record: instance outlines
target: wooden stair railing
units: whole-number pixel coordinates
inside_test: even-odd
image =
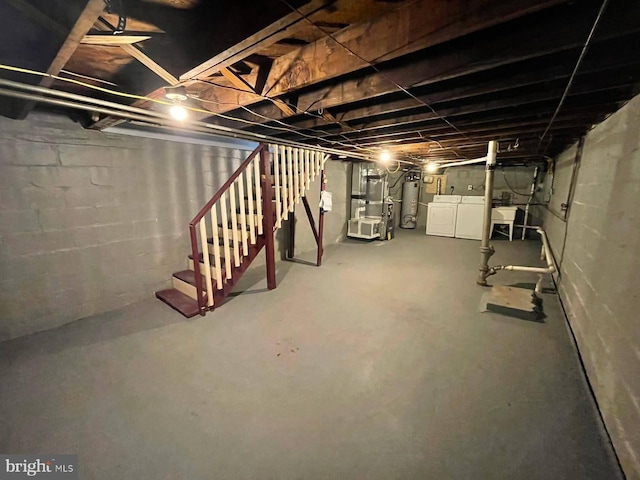
[[[320,210],[319,229],[316,226],[305,194],[316,177],[322,176],[321,190],[325,190],[324,165],[328,157],[324,154],[310,149],[303,149],[274,145],[260,144],[230,177],[189,223],[191,250],[189,257],[189,269],[174,273],[172,278],[173,288],[156,292],[156,297],[188,317],[199,314],[203,315],[221,304],[263,247],[266,251],[267,286],[270,290],[276,288],[275,265],[274,232],[281,227],[283,220],[293,220],[295,204],[303,201],[318,248],[318,266],[321,262],[323,214]],[[289,257],[293,257],[293,239],[288,249]],[[274,153],[271,161],[270,148]]]

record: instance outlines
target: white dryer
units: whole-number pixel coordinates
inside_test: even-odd
[[[463,196],[460,204],[458,208],[456,223],[455,237],[466,239],[481,240],[482,236],[482,232],[484,211],[484,196]]]
[[[426,235],[433,235],[449,237],[455,237],[455,232],[458,207],[461,201],[462,197],[458,195],[435,195],[433,201],[428,204]]]

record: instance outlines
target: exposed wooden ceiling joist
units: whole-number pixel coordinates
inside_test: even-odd
[[[345,75],[367,67],[369,63],[376,64],[433,46],[494,25],[561,3],[557,0],[521,0],[497,3],[489,0],[454,0],[434,4],[427,2],[413,2],[408,6],[366,23],[354,25],[335,34],[334,38],[347,48],[340,46],[331,38],[326,37],[275,60],[271,68],[263,93],[272,97],[313,84],[329,80],[339,75]],[[212,87],[205,94],[205,99],[217,103],[218,107],[207,107],[215,112],[225,112],[233,109],[228,105],[246,106],[259,102],[261,97],[244,92]],[[377,78],[388,90],[396,88],[388,79],[378,74]],[[407,84],[401,76],[393,75],[402,84]],[[363,89],[358,85],[356,95],[362,95]],[[317,105],[317,108],[325,108],[333,105]],[[306,104],[297,109],[305,111]]]
[[[181,80],[186,81],[210,76],[225,69],[223,73],[235,76],[228,67],[254,54],[261,49],[286,37],[290,28],[303,20],[298,13],[292,13],[268,26],[239,43],[227,49],[180,76]],[[310,15],[332,3],[333,0],[314,0],[300,8],[300,12]],[[90,127],[97,130],[113,126],[122,122],[122,120],[107,117],[95,123]],[[285,103],[280,100],[275,100],[274,105],[287,114],[292,114],[287,108]],[[163,95],[162,88],[148,94],[149,98],[159,98]],[[242,81],[241,89],[245,89],[245,92],[256,92],[246,82]],[[133,105],[137,107],[143,107],[148,103],[144,101],[136,101]],[[242,80],[238,78],[231,81]],[[169,84],[174,85],[179,82]]]
[[[349,149],[392,147],[410,152],[411,158],[457,158],[484,154],[487,138],[513,143],[520,138],[518,152],[508,152],[512,159],[557,152],[640,90],[640,61],[631,46],[640,41],[640,3],[623,0],[610,0],[561,110],[556,111],[603,0],[393,0],[288,0],[302,15],[279,0],[265,0],[259,4],[243,0],[218,8],[207,2],[182,3],[169,0],[148,3],[127,2],[128,25],[133,29],[116,36],[104,24],[78,37],[80,43],[66,69],[91,77],[88,83],[105,82],[128,92],[161,99],[165,84],[186,86],[191,104],[212,113],[192,113],[191,118],[285,139]],[[8,9],[0,5],[0,14],[23,15],[15,27],[21,45],[29,38],[19,33],[32,26],[57,41],[54,52],[49,43],[48,62],[33,64],[45,71],[73,25],[46,4],[27,22],[31,1],[7,0]],[[75,84],[56,82],[55,87],[103,98],[106,94]],[[7,57],[15,63],[31,56],[31,50],[18,49]],[[122,121],[106,117],[93,126],[100,128]],[[164,108],[144,100],[133,103],[141,108]],[[539,139],[555,114],[557,118],[544,139]],[[0,54],[6,54],[8,47],[0,45]],[[120,12],[109,17],[113,25]],[[221,23],[224,12],[230,17]]]
[[[316,89],[309,89],[296,96],[298,111],[310,111],[335,107],[367,99],[371,99],[397,92],[397,88],[387,80],[386,76],[398,81],[406,87],[430,85],[479,72],[485,71],[558,52],[574,50],[582,47],[591,26],[592,18],[584,14],[584,6],[573,4],[554,9],[547,15],[538,15],[536,21],[528,19],[513,32],[507,25],[504,29],[498,28],[487,38],[475,38],[469,42],[461,40],[429,52],[423,57],[389,66],[383,69],[385,77],[375,72]],[[629,11],[611,11],[606,23],[598,30],[597,42],[640,31],[639,14],[629,15]],[[267,105],[257,111],[264,117],[281,120],[285,117]],[[247,119],[248,113],[234,112],[234,116]],[[253,117],[253,121],[260,123],[265,121]],[[640,4],[636,4],[633,8],[640,11]],[[421,103],[413,101],[417,107]],[[223,101],[217,96],[217,101]]]
[[[241,42],[226,50],[180,76],[180,80],[185,81],[200,78],[206,78],[211,76],[219,71],[224,67],[228,67],[250,55],[254,54],[266,45],[269,45],[287,37],[290,28],[294,25],[302,21],[298,13],[290,13],[281,19],[265,28]],[[310,15],[332,3],[332,0],[313,0],[298,9],[304,15]]]
[[[451,119],[460,115],[464,116],[498,110],[513,109],[527,107],[532,104],[557,104],[556,99],[563,93],[563,88],[553,88],[551,85],[549,89],[542,89],[536,92],[525,92],[520,89],[504,94],[499,97],[493,96],[480,96],[474,100],[467,101],[439,110],[439,115],[429,112],[395,117],[391,124],[388,119],[374,122],[365,122],[360,125],[352,125],[357,128],[352,132],[327,131],[322,135],[317,135],[323,139],[356,138],[363,135],[379,135],[387,131],[401,131],[408,128],[412,129],[431,122],[446,125],[439,116],[445,116]],[[630,82],[612,86],[606,83],[605,78],[595,82],[577,86],[568,97],[573,102],[575,97],[581,97],[585,103],[596,99],[600,96],[611,95],[624,98],[635,82]],[[602,95],[594,95],[600,91]]]
[[[129,43],[121,43],[123,44],[118,44],[122,50],[133,57],[170,85],[177,85],[179,82],[177,78],[151,58],[137,46]],[[101,19],[95,23],[95,29],[105,32],[112,33],[116,31],[116,28],[104,19]]]
[[[423,102],[435,106],[441,102],[459,100],[485,94],[498,93],[521,87],[534,87],[553,81],[563,80],[567,82],[573,69],[572,61],[579,53],[575,50],[523,61],[518,65],[460,77],[421,89],[412,89],[416,97]],[[586,75],[602,72],[609,75],[609,81],[614,84],[619,81],[626,67],[640,64],[640,59],[635,51],[625,46],[640,41],[640,37],[628,36],[615,41],[603,42],[592,47],[593,56],[587,57],[576,80],[582,82]],[[395,120],[406,111],[419,108],[418,102],[405,95],[394,92],[378,99],[375,103],[360,102],[341,106],[335,117],[344,122],[355,122],[365,119],[369,120],[391,118]],[[287,121],[297,128],[320,128],[326,125],[325,121],[316,117],[300,116]],[[252,109],[267,117],[273,112],[266,111],[269,105],[259,105]],[[249,113],[234,112],[235,117],[245,118],[250,117]],[[220,122],[228,126],[242,128],[237,122]],[[259,133],[269,131],[258,127],[249,128]],[[260,122],[259,118],[248,118]]]
[[[87,34],[82,38],[80,43],[91,45],[113,45],[134,44],[152,38],[148,35],[120,35],[106,34]]]
[[[69,60],[91,27],[105,7],[104,0],[88,0],[86,4],[58,52],[46,72],[49,75],[57,75],[63,68]],[[24,118],[35,105],[35,102],[25,102],[17,115],[18,118]],[[43,77],[39,82],[40,86],[47,87],[51,86],[54,80],[54,77]],[[53,27],[57,23],[51,20],[47,27],[57,31],[61,26]],[[37,18],[41,18],[38,14]]]

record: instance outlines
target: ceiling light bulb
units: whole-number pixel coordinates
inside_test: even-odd
[[[174,105],[170,107],[169,112],[171,116],[175,119],[179,121],[184,121],[187,117],[187,110],[183,107],[179,105]]]
[[[386,150],[383,150],[380,155],[380,159],[383,163],[387,163],[390,161],[391,157],[390,153]]]
[[[439,166],[436,162],[428,162],[426,166],[426,172],[432,174],[433,174],[437,173]]]

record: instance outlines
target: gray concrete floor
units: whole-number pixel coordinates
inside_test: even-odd
[[[620,475],[590,397],[556,297],[546,293],[544,324],[478,311],[483,288],[475,285],[479,242],[432,237],[402,230],[394,241],[368,243],[349,241],[328,249],[322,269],[289,262],[279,264],[277,290],[266,292],[261,270],[247,272],[246,290],[206,317],[186,320],[155,299],[53,330],[0,344],[0,451],[6,453],[79,453],[81,479],[361,478],[374,479],[612,479]],[[497,241],[493,263],[539,264],[539,242]],[[496,283],[535,282],[535,276],[505,272],[491,279]]]

